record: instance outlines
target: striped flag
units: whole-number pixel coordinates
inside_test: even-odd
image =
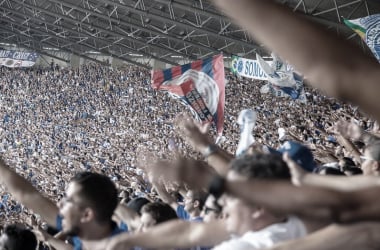
[[[380,14],[377,14],[369,16],[352,20],[344,20],[345,24],[352,29],[365,41],[367,45],[371,50],[374,55],[377,59],[379,62],[380,60]]]
[[[191,63],[163,70],[156,70],[152,71],[152,87],[155,89],[166,91],[173,97],[184,103],[197,118],[204,123],[213,123],[216,127],[219,136],[222,134],[224,121],[225,89],[225,77],[223,55],[221,54],[210,58],[195,61]]]

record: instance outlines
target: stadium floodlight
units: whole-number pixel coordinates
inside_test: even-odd
[[[59,51],[59,48],[45,47],[41,48],[44,50],[56,51]]]

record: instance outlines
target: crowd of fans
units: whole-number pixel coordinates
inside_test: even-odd
[[[2,83],[1,88],[1,111],[2,117],[0,150],[5,161],[41,191],[57,202],[62,198],[65,188],[74,172],[93,171],[107,175],[116,183],[120,191],[129,191],[130,197],[147,196],[150,184],[136,162],[142,149],[169,158],[173,155],[169,140],[173,140],[186,155],[200,158],[176,134],[174,130],[175,117],[180,113],[186,111],[186,107],[162,92],[157,92],[150,87],[149,71],[132,65],[117,69],[109,68],[95,64],[87,64],[78,69],[65,68],[45,69],[38,68],[24,69],[13,69],[1,68]],[[372,120],[361,114],[357,108],[327,97],[313,89],[307,88],[307,104],[284,98],[274,98],[269,94],[260,94],[260,88],[265,83],[257,80],[241,79],[231,74],[227,75],[224,135],[220,146],[233,155],[240,137],[237,117],[241,109],[250,108],[257,112],[257,123],[253,133],[256,141],[261,144],[276,148],[287,139],[303,142],[314,152],[317,160],[321,163],[337,162],[344,157],[353,158],[347,151],[341,150],[335,135],[327,131],[340,119],[352,120],[366,130],[376,129]],[[10,194],[3,190],[1,204],[1,216],[5,222],[21,221],[26,222],[32,212],[14,200]],[[277,133],[280,127],[286,130],[285,138]]]
[[[380,167],[379,127],[375,119],[364,113],[356,106],[336,100],[310,87],[305,87],[306,103],[259,92],[265,82],[239,78],[227,72],[226,79],[226,97],[223,138],[215,145],[215,128],[207,131],[186,114],[187,108],[164,92],[153,90],[150,85],[150,71],[134,66],[111,68],[91,63],[77,68],[42,68],[16,69],[0,68],[0,179],[3,184],[0,194],[0,224],[3,234],[20,236],[6,249],[30,249],[20,243],[33,241],[33,237],[20,223],[33,230],[40,242],[40,249],[171,249],[187,248],[196,249],[268,249],[282,242],[307,237],[320,239],[317,230],[332,236],[358,229],[349,226],[336,228],[329,226],[332,221],[344,222],[374,216],[359,212],[356,216],[338,213],[348,208],[358,208],[367,201],[361,195],[348,197],[339,191],[351,192],[378,185],[375,179],[357,179],[345,175],[378,176]],[[237,118],[242,109],[253,109],[257,116],[255,127],[252,132],[255,142],[242,156],[234,157],[241,135]],[[275,249],[299,249],[290,244]],[[342,178],[327,179],[321,175],[338,175]],[[273,192],[273,197],[263,194],[259,190]],[[310,186],[316,189],[300,189],[294,186]],[[358,223],[357,227],[369,230],[367,225]],[[348,178],[352,178],[353,185],[347,184]],[[270,183],[268,179],[280,181]]]
[[[155,91],[150,86],[149,70],[133,66],[117,69],[112,69],[95,64],[89,64],[77,69],[63,68],[59,70],[41,69],[1,69],[2,80],[1,91],[1,112],[2,116],[0,149],[7,162],[16,168],[18,172],[52,198],[58,201],[61,197],[65,187],[73,172],[90,170],[104,173],[121,186],[140,185],[130,173],[141,174],[136,164],[138,149],[142,147],[162,155],[170,155],[168,139],[176,137],[173,127],[174,117],[187,109],[164,93]],[[304,104],[286,99],[260,94],[262,82],[255,80],[240,79],[230,74],[227,78],[224,135],[225,139],[221,146],[233,154],[239,139],[239,127],[236,122],[239,112],[245,108],[255,109],[258,115],[256,128],[254,134],[258,142],[273,147],[279,146],[278,128],[284,127],[289,137],[306,143],[313,149],[325,152],[334,150],[337,144],[335,138],[325,131],[341,118],[353,119],[367,130],[373,128],[373,123],[366,116],[362,116],[355,107],[339,103],[334,99],[326,97],[312,89],[308,89],[308,103]],[[7,215],[15,215],[21,212],[20,207],[4,193],[2,203]],[[187,152],[192,153],[179,139],[175,139]],[[340,152],[332,153],[338,159],[344,155]]]

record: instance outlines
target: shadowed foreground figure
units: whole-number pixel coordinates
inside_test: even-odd
[[[33,232],[22,227],[17,225],[9,225],[4,228],[2,235],[1,233],[0,242],[0,249],[9,250],[36,250],[37,244],[37,240]]]

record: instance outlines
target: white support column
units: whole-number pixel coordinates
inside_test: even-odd
[[[80,66],[80,57],[76,55],[72,54],[71,55],[70,64],[72,68],[79,68]]]
[[[125,64],[124,61],[121,60],[117,58],[113,57],[112,58],[111,66],[114,68],[117,68],[123,66]]]
[[[153,69],[163,69],[167,68],[168,65],[166,63],[159,61],[155,59],[154,58],[151,62]]]

